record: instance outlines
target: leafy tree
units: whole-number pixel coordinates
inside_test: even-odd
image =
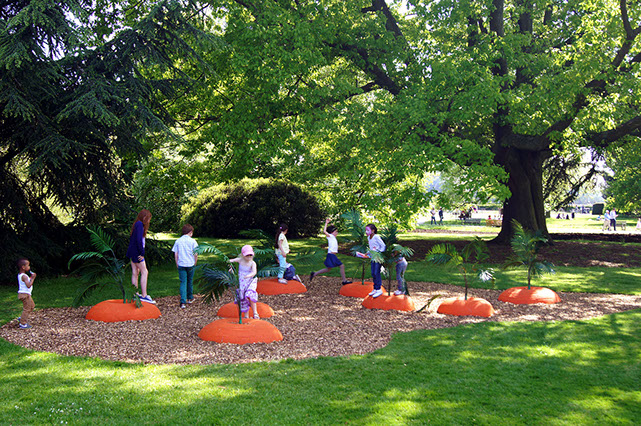
[[[65,0],[55,2],[43,0],[26,1],[10,0],[0,8],[0,175],[1,232],[4,240],[15,252],[1,254],[6,259],[27,248],[41,255],[43,265],[61,263],[75,234],[64,227],[52,212],[52,207],[67,212],[77,225],[128,216],[130,207],[124,193],[139,160],[144,157],[146,149],[160,138],[173,137],[168,127],[176,122],[167,108],[167,102],[180,95],[193,82],[175,66],[178,59],[185,63],[196,58],[189,44],[202,34],[188,23],[183,4],[171,1],[136,3],[137,8],[130,8],[127,1],[107,5],[105,1]]]
[[[534,232],[524,229],[518,222],[514,220],[513,225],[515,232],[511,242],[511,246],[514,253],[512,257],[505,263],[504,268],[519,267],[524,266],[527,270],[527,285],[529,290],[531,287],[531,278],[538,277],[546,273],[554,273],[553,265],[547,261],[538,261],[537,254],[541,246],[547,243],[547,238],[543,236],[541,231]]]
[[[607,201],[609,207],[613,207],[619,211],[624,212],[628,212],[641,213],[641,173],[639,166],[641,159],[641,145],[640,141],[635,141],[612,148],[607,155],[607,165],[612,170],[612,174],[606,177],[606,187],[604,191]]]
[[[553,156],[565,157],[581,146],[601,152],[610,145],[629,136],[638,138],[641,125],[639,110],[639,42],[641,11],[636,2],[607,0],[598,3],[575,0],[550,0],[542,3],[504,0],[476,1],[403,2],[378,0],[347,2],[342,0],[250,1],[211,0],[209,28],[225,43],[225,49],[213,49],[206,57],[217,78],[203,80],[201,106],[190,122],[194,147],[207,143],[206,161],[215,165],[216,179],[229,180],[244,176],[283,176],[312,185],[337,205],[364,208],[381,217],[406,219],[430,202],[424,183],[425,173],[450,169],[456,163],[462,172],[462,186],[473,192],[505,200],[503,225],[497,241],[508,243],[513,233],[512,218],[526,227],[547,234],[543,188],[543,165]]]
[[[452,244],[438,244],[432,248],[426,257],[426,261],[439,265],[450,265],[456,267],[463,275],[465,287],[465,293],[464,300],[467,300],[468,294],[468,275],[473,273],[479,281],[494,281],[493,268],[484,268],[479,265],[490,257],[485,241],[476,236],[471,242],[466,245],[460,253],[456,249]]]

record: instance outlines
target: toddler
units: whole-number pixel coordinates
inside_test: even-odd
[[[22,258],[19,259],[17,264],[19,272],[17,277],[19,289],[18,290],[18,298],[23,302],[23,310],[21,315],[19,318],[19,328],[24,329],[30,329],[32,326],[28,324],[28,320],[35,306],[32,297],[33,284],[36,278],[36,273],[32,273],[30,270],[30,263],[28,259]]]

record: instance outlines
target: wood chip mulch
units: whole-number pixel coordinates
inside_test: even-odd
[[[209,305],[198,300],[184,309],[180,309],[178,296],[165,297],[157,300],[162,316],[154,320],[104,323],[84,319],[90,307],[74,308],[48,308],[35,311],[31,322],[33,329],[19,330],[16,319],[0,327],[0,336],[12,343],[35,350],[51,352],[63,355],[97,357],[102,359],[159,364],[223,364],[310,358],[324,356],[339,356],[369,353],[386,345],[393,333],[424,329],[446,328],[468,323],[491,321],[536,321],[581,320],[612,313],[641,308],[641,296],[608,294],[558,293],[563,302],[556,304],[517,305],[497,301],[500,291],[470,289],[470,296],[485,298],[492,304],[496,312],[492,318],[458,317],[435,313],[440,299],[436,299],[428,309],[420,313],[363,309],[361,299],[339,296],[340,279],[331,277],[317,277],[306,293],[269,296],[260,295],[258,300],[274,308],[275,315],[267,320],[279,329],[284,337],[283,341],[266,344],[262,343],[241,345],[223,344],[199,340],[198,333],[204,326],[215,320],[218,308],[231,300],[230,294],[219,302]],[[462,288],[450,285],[420,282],[408,282],[417,309],[425,305],[432,296],[454,297],[462,296]]]

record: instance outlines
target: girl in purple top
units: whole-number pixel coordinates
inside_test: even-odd
[[[253,249],[250,245],[246,245],[241,248],[241,256],[229,260],[229,262],[237,262],[239,265],[238,273],[239,281],[239,300],[235,300],[240,306],[245,318],[249,318],[249,308],[251,307],[254,313],[253,318],[260,319],[257,309],[256,303],[258,299],[257,288],[257,265],[253,259],[254,253]]]
[[[132,226],[129,245],[127,252],[127,257],[131,260],[132,274],[132,284],[138,289],[138,276],[140,276],[140,288],[143,293],[138,295],[141,301],[154,304],[156,303],[147,293],[148,270],[146,266],[145,257],[145,238],[148,230],[151,214],[149,210],[143,208],[139,213]]]

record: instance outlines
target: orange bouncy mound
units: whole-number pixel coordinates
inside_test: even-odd
[[[157,318],[161,316],[160,310],[153,304],[143,302],[142,307],[137,308],[134,302],[124,303],[122,299],[114,299],[101,302],[92,307],[86,315],[86,319],[105,322],[117,322],[133,320],[144,320]]]
[[[376,298],[368,296],[362,301],[362,306],[368,309],[397,310],[400,311],[412,311],[416,309],[412,298],[407,296],[390,296],[382,295]]]
[[[437,313],[460,316],[468,316],[489,317],[494,314],[494,310],[491,304],[486,299],[470,297],[466,300],[459,298],[449,298],[442,301],[437,310]]]
[[[364,281],[366,283],[357,282],[355,283],[342,285],[341,289],[339,293],[344,296],[351,297],[364,298],[368,296],[373,289],[373,282]],[[386,292],[385,288],[381,287],[382,292]]]
[[[225,318],[238,318],[238,305],[232,302],[222,306],[217,312],[217,316]],[[268,318],[274,315],[273,309],[266,304],[261,302],[256,303],[258,313],[261,318]],[[249,316],[253,317],[254,313],[252,308],[250,306],[249,312]]]
[[[283,336],[277,328],[269,322],[253,319],[242,319],[243,324],[239,324],[238,319],[224,318],[215,321],[205,326],[198,334],[199,338],[203,340],[221,343],[246,344],[249,343],[269,343],[283,340]]]
[[[277,278],[269,278],[267,279],[259,280],[257,286],[257,293],[260,294],[269,295],[288,294],[303,293],[307,291],[306,287],[300,282],[295,280],[289,280],[286,284],[282,284],[278,282]]]
[[[531,286],[530,290],[525,286],[521,287],[512,287],[502,292],[499,297],[500,301],[518,304],[534,304],[538,303],[553,304],[561,302],[561,300],[557,293],[548,288]]]

